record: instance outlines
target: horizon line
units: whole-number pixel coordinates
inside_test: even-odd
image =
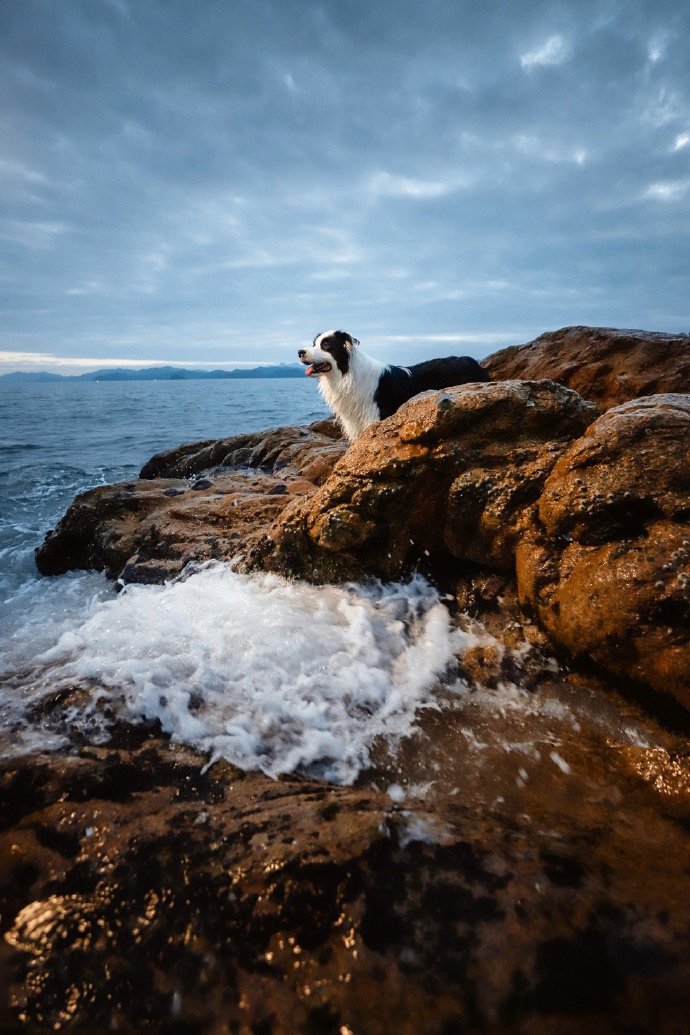
[[[232,366],[219,366],[215,364],[161,363],[153,361],[127,365],[103,366],[76,372],[66,372],[47,369],[43,367],[36,369],[15,369],[3,370],[0,365],[0,379],[9,377],[24,376],[31,378],[85,379],[95,375],[103,374],[105,380],[109,374],[128,373],[134,374],[149,371],[179,371],[191,374],[196,373],[209,375],[216,373],[222,374],[245,373],[257,370],[273,370],[282,368],[297,370],[300,366],[299,362],[276,362],[264,361]]]
[[[291,365],[292,361],[263,359],[257,360],[193,360],[110,358],[63,356],[47,352],[30,352],[17,349],[0,349],[0,374],[11,373],[62,373],[63,369],[70,372],[64,376],[78,376],[80,372],[91,373],[101,369],[108,370],[120,368],[129,370],[168,366],[178,367],[182,369],[218,370],[238,370],[264,366]],[[445,345],[474,345],[485,349],[493,346],[497,348],[513,343],[521,343],[529,339],[530,332],[523,328],[522,332],[435,333],[427,334],[393,334],[371,335],[372,348],[385,345],[406,345],[411,343]]]

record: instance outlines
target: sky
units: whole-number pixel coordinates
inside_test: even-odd
[[[452,353],[480,356],[563,326],[575,324],[690,331],[690,3],[680,0],[395,0],[5,0],[0,0],[0,371],[45,369],[67,374],[109,365],[160,363],[216,368],[293,361],[297,350],[324,329],[347,329],[366,351],[386,362],[408,362]]]

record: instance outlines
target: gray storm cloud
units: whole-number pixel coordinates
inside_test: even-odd
[[[688,8],[665,2],[401,2],[393,7],[362,2],[161,2],[24,0],[0,5],[0,293],[4,370],[19,366],[18,356],[214,362],[225,366],[248,358],[279,362],[323,326],[347,326],[382,357],[410,361],[438,353],[439,341],[457,341],[476,356],[569,322],[686,330],[690,325],[690,67],[687,62]]]

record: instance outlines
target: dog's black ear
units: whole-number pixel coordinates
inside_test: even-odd
[[[359,340],[355,338],[347,332],[341,332],[344,338],[346,346],[353,349],[360,345]]]

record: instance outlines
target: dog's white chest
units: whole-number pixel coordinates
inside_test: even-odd
[[[375,395],[384,365],[362,354],[354,355],[347,375],[335,382],[328,378],[320,378],[319,387],[326,403],[336,416],[346,435],[352,442],[371,424],[379,420],[379,411],[375,401]]]

